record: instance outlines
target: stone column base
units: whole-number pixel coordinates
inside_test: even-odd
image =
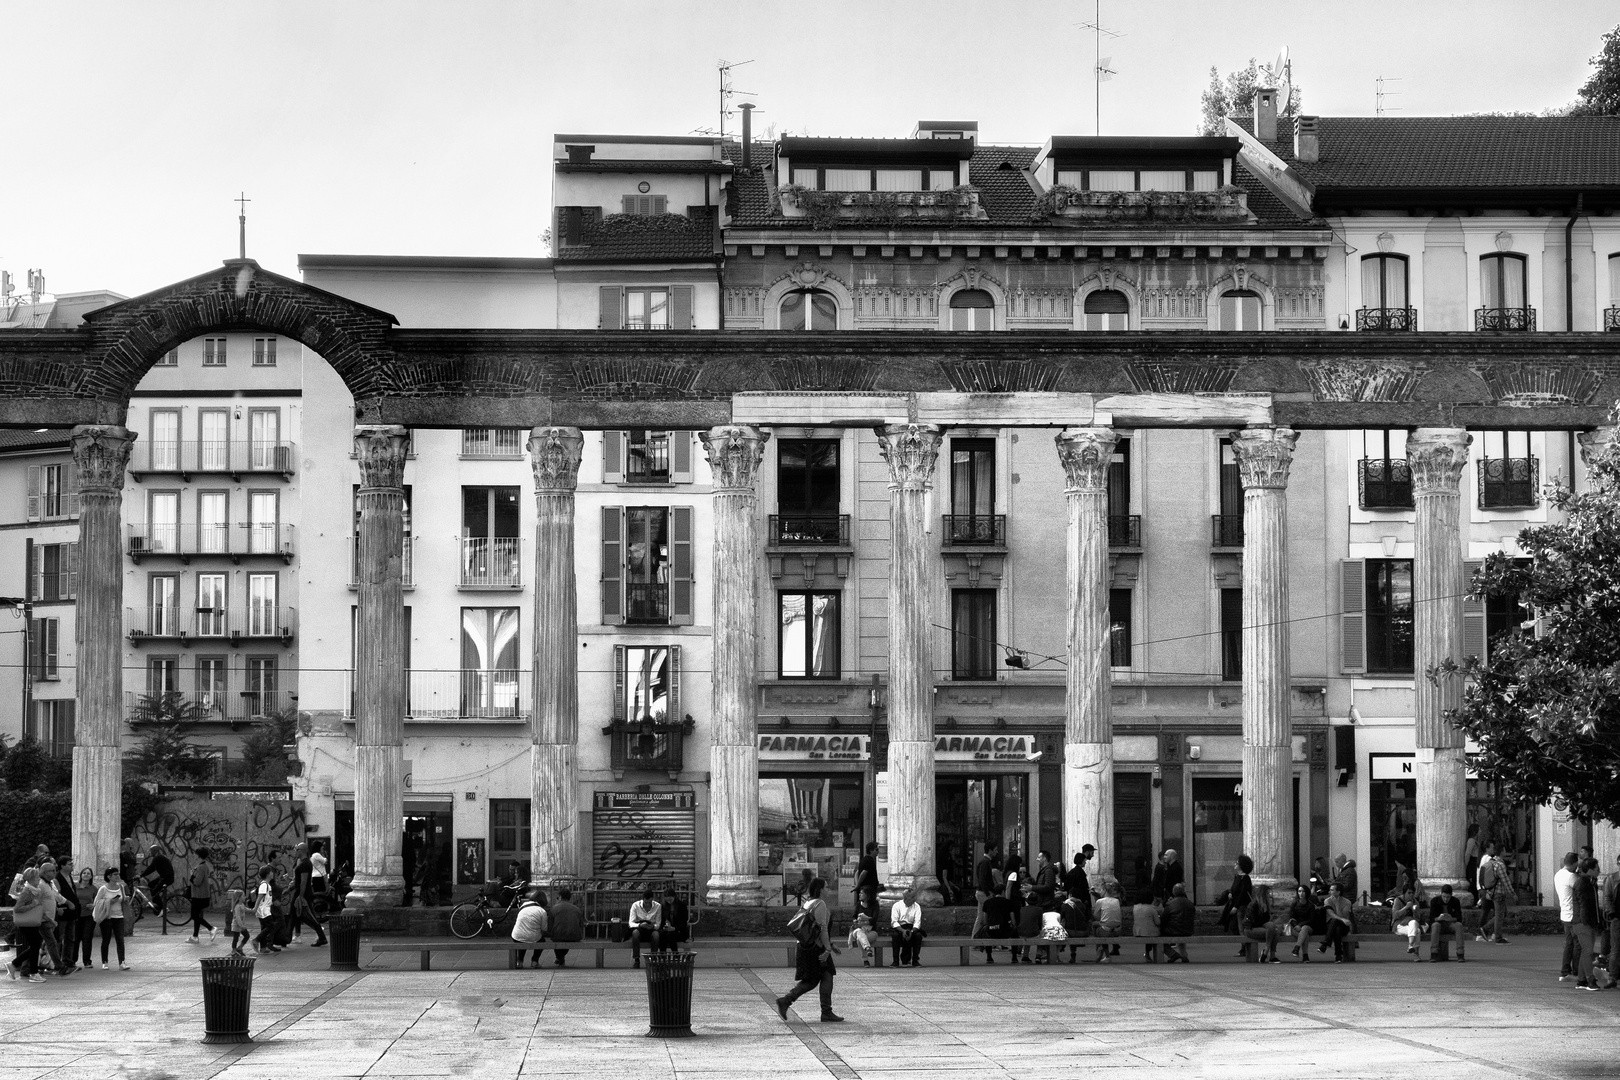
[[[764,890],[758,877],[742,875],[714,875],[707,882],[705,900],[708,905],[735,907],[762,907],[765,901]]]
[[[405,885],[403,875],[378,875],[356,874],[351,883],[351,888],[345,899],[345,908],[358,911],[399,907],[402,903]]]
[[[923,907],[943,907],[943,896],[940,891],[937,877],[925,874],[909,875],[891,873],[885,885],[878,894],[880,903],[892,904],[902,899],[903,893],[909,888],[915,892],[917,901]]]
[[[1300,882],[1292,876],[1275,876],[1256,874],[1251,875],[1251,881],[1256,888],[1265,887],[1271,891],[1275,903],[1277,897],[1283,894],[1290,894],[1299,887]]]

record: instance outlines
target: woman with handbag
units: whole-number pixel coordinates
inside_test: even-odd
[[[118,869],[109,867],[104,874],[104,882],[98,891],[93,904],[91,919],[101,927],[101,969],[108,970],[109,943],[115,941],[119,970],[129,970],[125,955],[124,932],[124,907],[126,900],[125,887]]]
[[[211,902],[212,892],[212,880],[214,869],[209,859],[208,848],[198,848],[196,852],[197,861],[191,868],[188,878],[187,894],[189,899],[193,930],[190,940],[192,944],[200,944],[200,931],[206,927],[210,935],[209,942],[213,943],[218,932],[206,918],[206,912]]]
[[[13,960],[6,966],[9,979],[15,980],[20,976],[30,982],[42,983],[47,980],[37,971],[44,903],[40,874],[38,868],[31,866],[22,871],[14,891],[13,923],[16,934],[16,946]]]
[[[788,925],[798,940],[795,971],[796,984],[786,995],[776,999],[777,1010],[785,1023],[788,1019],[788,1010],[796,1000],[819,986],[822,1023],[842,1022],[843,1018],[832,1011],[832,994],[835,975],[834,953],[842,952],[833,943],[829,933],[830,913],[826,903],[820,898],[826,884],[822,878],[814,878],[807,888],[801,910]]]
[[[93,967],[92,954],[96,933],[96,924],[92,914],[98,890],[91,868],[87,866],[79,870],[74,886],[78,907],[78,915],[75,933],[75,940],[80,956],[79,963],[87,970]]]

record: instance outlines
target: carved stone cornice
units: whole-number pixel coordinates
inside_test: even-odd
[[[361,476],[361,492],[371,489],[398,490],[403,487],[403,473],[409,442],[408,429],[398,425],[356,425],[354,435],[354,445]]]
[[[113,425],[81,425],[72,429],[70,442],[80,493],[116,495],[121,493],[132,447],[136,436],[126,428]]]
[[[878,430],[879,453],[889,464],[891,489],[927,491],[930,486],[942,440],[942,430],[938,425],[924,424],[888,424]]]
[[[759,466],[770,434],[754,427],[742,425],[722,425],[698,434],[711,467],[713,490],[717,492],[755,492]]]
[[[1104,427],[1078,427],[1063,430],[1055,438],[1059,458],[1065,470],[1067,481],[1065,492],[1084,494],[1106,493],[1109,469],[1118,436],[1113,429]]]
[[[572,427],[534,427],[527,444],[537,493],[572,493],[576,488],[582,454],[583,438],[579,429]]]
[[[1467,431],[1460,428],[1429,428],[1419,427],[1406,440],[1406,455],[1412,479],[1414,497],[1429,495],[1458,495],[1460,479],[1468,460],[1468,448],[1472,440]]]
[[[1579,452],[1582,463],[1589,468],[1593,467],[1596,459],[1613,446],[1620,428],[1614,425],[1605,425],[1578,434]]]
[[[1298,438],[1298,432],[1288,427],[1255,427],[1237,431],[1231,439],[1239,470],[1241,483],[1244,489],[1282,489],[1286,488],[1294,448]]]

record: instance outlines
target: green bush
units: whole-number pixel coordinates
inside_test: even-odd
[[[45,843],[55,855],[68,854],[71,850],[71,795],[68,791],[44,792],[0,789],[0,872],[5,876],[5,885],[9,886],[11,878],[33,854],[37,844]],[[4,889],[0,889],[0,902],[9,905],[11,901]]]

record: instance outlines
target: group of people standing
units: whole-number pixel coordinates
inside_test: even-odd
[[[1579,988],[1595,991],[1620,985],[1620,859],[1614,872],[1604,875],[1590,848],[1584,848],[1580,854],[1567,853],[1554,879],[1564,937],[1559,978],[1560,983],[1575,977]],[[1605,953],[1607,961],[1606,968],[1597,962]]]
[[[118,968],[126,970],[123,927],[127,912],[125,886],[117,868],[108,868],[98,883],[90,866],[75,871],[71,857],[53,858],[47,846],[42,843],[24,867],[13,877],[8,891],[13,902],[14,956],[5,966],[9,979],[45,983],[47,971],[63,978],[83,968],[92,968],[93,941],[100,926],[102,969],[108,969],[110,945],[115,943]]]

